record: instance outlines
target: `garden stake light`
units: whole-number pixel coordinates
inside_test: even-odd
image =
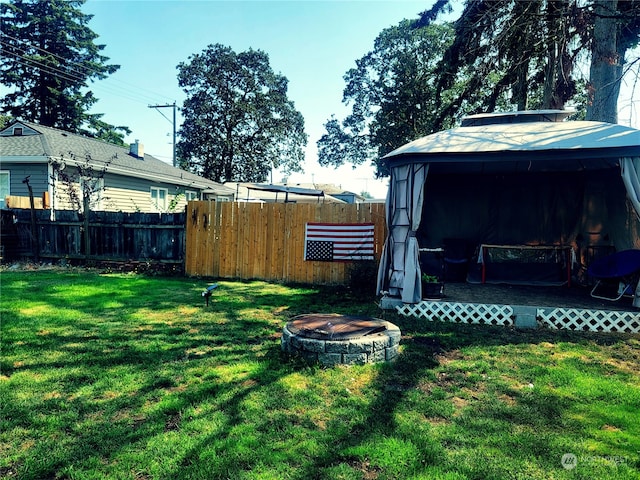
[[[218,286],[218,284],[213,284],[206,288],[206,290],[202,292],[202,296],[205,298],[206,302],[206,306],[210,305],[209,304],[209,299],[212,295],[214,289],[215,290]]]

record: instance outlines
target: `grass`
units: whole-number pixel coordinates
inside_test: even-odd
[[[640,479],[640,338],[632,336],[539,331],[521,332],[503,328],[428,323],[380,312],[372,301],[350,296],[339,290],[276,285],[259,282],[221,282],[207,308],[200,294],[207,282],[191,279],[65,271],[4,272],[1,287],[2,340],[0,390],[0,477],[27,479],[480,479]],[[382,316],[400,326],[403,333],[401,357],[393,363],[324,369],[281,355],[278,334],[290,316],[313,312],[331,312]],[[578,461],[574,469],[563,468],[561,460],[565,455],[565,462]]]

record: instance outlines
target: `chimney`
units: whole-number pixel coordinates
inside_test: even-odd
[[[140,144],[138,138],[137,140],[136,138],[135,143],[130,144],[130,155],[131,155],[139,159],[144,159],[144,146],[141,142]]]

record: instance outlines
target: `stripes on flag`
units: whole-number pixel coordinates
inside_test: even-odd
[[[374,260],[374,223],[346,224],[314,223],[307,223],[305,227],[305,260],[328,261],[341,261]]]

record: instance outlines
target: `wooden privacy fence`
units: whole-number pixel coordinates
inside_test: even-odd
[[[304,261],[305,226],[307,222],[344,224],[349,223],[374,223],[374,256],[379,261],[386,233],[385,208],[383,203],[346,204],[248,203],[206,202],[200,201],[188,203],[186,223],[186,250],[185,271],[188,275],[227,278],[258,279],[284,282],[318,284],[343,284],[347,282],[349,270],[357,262]]]
[[[23,257],[38,257],[44,259],[56,259],[61,258],[87,260],[114,261],[154,261],[179,264],[184,262],[185,228],[185,213],[164,214],[110,212],[91,211],[87,218],[75,211],[55,211],[55,220],[51,220],[51,212],[47,210],[35,210],[18,209],[14,210],[2,210],[2,235],[3,257],[8,260]]]

